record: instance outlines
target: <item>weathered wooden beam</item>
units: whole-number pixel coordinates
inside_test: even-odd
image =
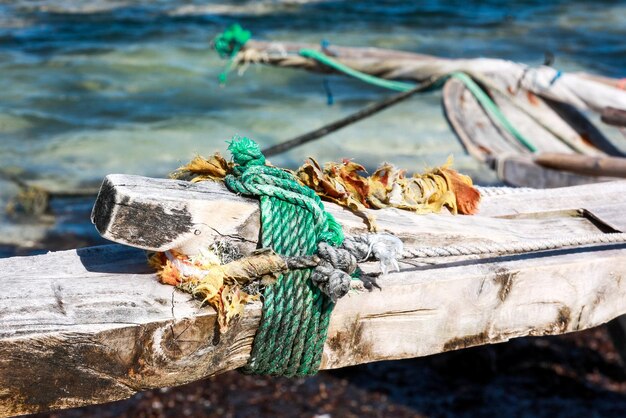
[[[493,160],[493,164],[498,177],[504,182],[509,185],[519,187],[530,187],[540,189],[549,189],[592,184],[618,180],[616,177],[598,176],[593,176],[550,168],[535,163],[531,155],[508,154],[504,154]]]
[[[220,182],[203,182],[194,184],[182,181],[118,174],[106,176],[92,214],[92,219],[98,231],[106,238],[119,243],[155,251],[174,249],[191,254],[217,240],[228,240],[246,253],[256,248],[259,235],[259,211],[257,201],[234,195]],[[537,212],[543,212],[542,205],[551,213],[535,219],[504,219],[501,215],[515,215],[514,203],[507,202],[506,210],[500,212],[498,217],[489,216],[416,215],[410,212],[393,209],[364,211],[375,219],[379,230],[395,234],[408,245],[444,245],[461,241],[467,243],[509,242],[512,236],[519,240],[530,240],[553,237],[556,230],[564,233],[591,232],[597,229],[590,221],[578,214],[577,209],[603,206],[607,200],[595,200],[594,196],[611,196],[613,204],[626,204],[626,182],[612,182],[605,185],[590,185],[572,192],[569,188],[556,189],[547,193],[537,190],[525,198],[540,195],[542,203],[537,203]],[[347,234],[368,232],[362,217],[328,202],[326,207],[344,227]],[[507,199],[502,196],[483,197],[482,208],[493,207],[492,202]],[[574,200],[574,193],[579,193],[583,196]],[[513,194],[512,198],[515,203],[520,197]],[[567,200],[558,197],[567,195]]]
[[[6,416],[118,400],[149,388],[178,385],[245,365],[260,316],[261,303],[251,303],[227,333],[219,334],[215,312],[184,293],[159,283],[146,265],[143,250],[114,245],[0,260],[0,269],[7,285],[0,295],[0,415]],[[439,261],[435,265],[403,264],[401,270],[378,280],[383,290],[352,292],[339,301],[332,317],[321,368],[332,368],[374,361],[421,356],[528,335],[558,334],[596,326],[626,312],[626,245],[605,245],[494,259]],[[581,209],[596,202],[588,197],[610,198],[622,211],[626,203],[625,182],[580,187],[554,190],[547,198],[542,191],[525,192],[518,211],[509,204],[510,195],[484,197],[483,215],[470,217],[443,215],[419,216],[396,210],[377,211],[380,228],[399,234],[408,244],[439,245],[446,243],[510,241],[594,231],[618,215],[612,212],[591,220]],[[133,227],[115,237],[138,241],[139,227],[175,228],[176,233],[155,237],[151,244],[163,249],[179,245],[194,249],[188,230],[180,227],[180,216],[195,226],[207,225],[206,234],[195,235],[203,245],[211,239],[255,240],[248,230],[257,225],[255,201],[234,196],[215,183],[191,185],[171,180],[152,180],[128,176],[108,176],[105,188],[111,186],[106,211],[99,205],[93,216],[102,231],[122,231],[115,223],[122,220]],[[327,205],[352,234],[364,230],[361,219],[332,205]],[[204,224],[197,223],[204,209],[216,211],[205,215]],[[227,216],[219,207],[233,210]]]
[[[551,168],[571,172],[578,174],[594,176],[607,176],[619,178],[626,178],[626,158],[621,157],[591,156],[575,154],[543,153],[538,155],[534,158],[534,162],[540,165]]]

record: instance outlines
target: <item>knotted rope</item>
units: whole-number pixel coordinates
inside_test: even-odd
[[[243,29],[239,24],[233,24],[215,38],[213,42],[214,47],[221,58],[230,58],[225,68],[219,75],[219,81],[222,86],[226,83],[228,74],[232,68],[236,55],[251,37],[251,32]]]
[[[316,374],[320,363],[330,317],[336,298],[343,295],[349,287],[349,271],[356,262],[341,260],[335,254],[337,267],[343,265],[347,271],[338,274],[331,261],[319,265],[313,274],[310,269],[293,270],[279,276],[276,283],[265,288],[262,319],[255,337],[249,362],[243,370],[248,373],[293,376]],[[299,184],[292,175],[280,169],[265,165],[265,159],[256,143],[246,138],[232,141],[229,146],[235,165],[233,173],[225,177],[226,186],[233,192],[260,198],[262,246],[270,248],[284,256],[310,256],[320,249],[321,257],[325,253],[330,257],[329,248],[340,245],[344,239],[341,227],[329,213],[325,212],[321,201],[314,191]],[[321,284],[326,291],[322,291],[315,283]]]

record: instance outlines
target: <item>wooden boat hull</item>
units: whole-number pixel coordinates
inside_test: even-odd
[[[544,167],[533,162],[533,154],[497,123],[493,119],[461,82],[451,78],[446,82],[443,92],[443,108],[448,122],[467,152],[475,158],[490,165],[496,171],[499,178],[506,183],[513,186],[540,188],[563,187],[614,180],[612,177],[583,175]],[[583,153],[591,156],[620,155],[619,151],[579,112],[572,109],[555,111],[552,104],[529,92],[523,91],[516,95],[516,103],[523,101],[523,105],[515,106],[497,95],[493,98],[500,106],[502,111],[514,124],[517,129],[537,147],[540,152],[561,153],[566,154]],[[557,137],[545,126],[558,127],[561,135],[567,142]],[[543,125],[527,114],[529,108],[534,113],[541,114]]]

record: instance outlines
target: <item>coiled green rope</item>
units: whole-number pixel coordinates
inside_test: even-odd
[[[240,138],[232,141],[228,147],[236,164],[232,174],[225,178],[226,185],[232,192],[260,198],[261,212],[261,239],[263,247],[270,247],[279,254],[286,256],[311,255],[315,253],[319,242],[324,241],[338,247],[344,239],[341,227],[331,215],[325,211],[322,202],[313,190],[299,184],[293,175],[278,168],[265,165],[265,158],[255,142],[247,138]],[[318,371],[331,313],[335,304],[309,280],[311,270],[296,270],[280,276],[275,284],[266,287],[263,294],[264,300],[262,318],[254,340],[251,356],[243,371],[247,373],[291,376],[302,376],[314,374]]]

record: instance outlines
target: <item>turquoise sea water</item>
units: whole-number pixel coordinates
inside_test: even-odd
[[[318,42],[324,39],[340,45],[371,46],[401,49],[448,57],[496,57],[540,65],[547,50],[556,56],[555,66],[563,70],[584,70],[614,77],[626,77],[626,1],[525,1],[521,2],[475,1],[256,1],[216,2],[196,1],[100,0],[89,2],[58,0],[0,1],[0,166],[52,189],[72,189],[99,182],[104,175],[115,172],[163,176],[198,153],[206,154],[225,149],[225,141],[235,134],[251,136],[265,146],[313,129],[387,95],[385,91],[337,76],[323,76],[292,70],[253,66],[242,76],[232,75],[226,88],[219,87],[216,80],[225,63],[210,50],[209,41],[229,24],[237,21],[251,30],[256,38]],[[442,163],[452,153],[457,168],[474,176],[480,182],[494,182],[494,175],[465,154],[441,114],[440,93],[425,94],[309,145],[272,159],[275,164],[296,167],[309,155],[323,161],[351,156],[371,169],[384,160],[414,171]],[[90,201],[56,202],[57,231],[93,235],[86,219],[70,214],[87,212]],[[28,235],[33,222],[16,226],[14,221],[0,216],[0,229],[7,236]],[[0,181],[0,206],[15,190],[10,184]],[[336,104],[327,106],[323,80],[329,82]],[[37,240],[37,234],[23,239]]]

